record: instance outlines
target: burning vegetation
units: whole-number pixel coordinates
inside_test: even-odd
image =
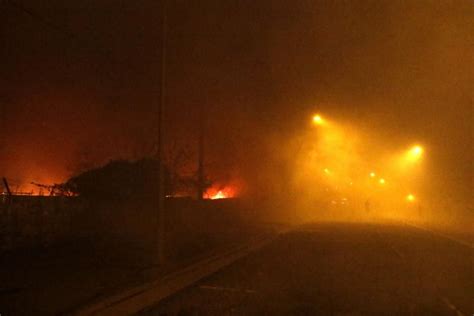
[[[236,192],[234,188],[230,186],[220,186],[216,185],[210,187],[205,191],[204,196],[205,199],[212,199],[210,200],[221,199],[232,198],[236,197]]]

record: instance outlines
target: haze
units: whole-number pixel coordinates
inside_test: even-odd
[[[199,106],[203,106],[206,120],[206,172],[217,182],[236,186],[239,195],[259,200],[270,199],[283,191],[301,190],[304,186],[292,152],[298,142],[311,142],[311,118],[317,112],[347,128],[344,146],[354,146],[335,156],[346,161],[345,155],[352,155],[352,161],[342,168],[353,168],[358,164],[369,171],[371,160],[383,161],[414,144],[422,144],[425,152],[419,190],[434,214],[442,216],[456,209],[456,221],[472,226],[472,157],[474,22],[474,8],[471,1],[418,1],[404,2],[382,1],[271,1],[250,2],[234,1],[175,1],[168,4],[167,74],[165,117],[165,146],[187,148],[196,156]],[[1,4],[2,38],[1,148],[0,172],[19,189],[32,190],[30,182],[59,183],[87,168],[102,165],[111,159],[144,157],[156,151],[157,109],[160,94],[161,36],[161,4],[157,1],[41,1],[23,0],[12,6],[6,1]],[[193,163],[183,168],[192,173],[196,167]],[[297,203],[309,202],[300,198]]]

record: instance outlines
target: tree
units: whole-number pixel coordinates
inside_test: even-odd
[[[159,161],[151,159],[143,159],[135,161],[117,160],[111,161],[103,167],[92,169],[84,172],[68,180],[65,186],[74,193],[84,198],[100,200],[111,200],[136,198],[145,199],[151,199],[156,196],[158,191],[159,169]],[[171,193],[170,180],[170,173],[168,168],[164,167],[164,188],[165,186],[164,194],[167,195]]]

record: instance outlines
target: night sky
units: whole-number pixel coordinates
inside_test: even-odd
[[[168,5],[168,36],[166,73],[165,140],[167,145],[196,149],[199,107],[204,105],[206,116],[206,158],[209,172],[219,178],[237,178],[251,185],[258,182],[253,176],[270,165],[278,167],[278,157],[272,156],[275,139],[284,141],[296,133],[315,110],[376,132],[378,137],[395,146],[420,141],[427,147],[438,185],[472,204],[474,28],[474,6],[472,1],[284,1],[280,0],[242,1],[170,1]],[[153,151],[157,129],[157,110],[160,94],[162,4],[158,1],[145,0],[127,1],[110,0],[64,1],[15,0],[0,2],[2,75],[0,85],[1,126],[0,173],[18,185],[34,181],[47,183],[63,181],[73,174],[89,166],[100,165],[113,158],[137,158]]]

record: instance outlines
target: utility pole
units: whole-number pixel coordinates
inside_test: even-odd
[[[2,128],[2,132],[0,132],[0,159],[3,159],[4,150],[6,142],[6,141],[5,131],[7,130],[6,121],[6,109],[4,103],[2,99],[0,99],[0,127]]]
[[[204,106],[202,102],[199,111],[200,111],[199,116],[199,129],[198,152],[198,182],[197,199],[202,201],[204,193],[204,180],[205,182],[204,175],[204,135],[205,125],[204,110]]]
[[[164,250],[165,242],[164,240],[165,236],[164,232],[165,210],[165,205],[164,201],[165,197],[164,183],[165,185],[164,176],[164,167],[163,163],[164,155],[163,147],[164,131],[164,118],[163,120],[164,113],[166,80],[166,33],[167,31],[166,26],[167,22],[166,11],[166,0],[163,0],[162,11],[162,32],[161,55],[161,74],[160,78],[161,83],[160,100],[158,110],[158,138],[157,142],[158,152],[159,174],[158,179],[158,202],[156,236],[157,251],[156,264],[163,264],[165,260],[165,248]]]
[[[7,124],[6,115],[6,102],[2,102],[5,100],[1,99],[0,100],[0,126],[3,130],[3,132],[0,132],[0,161],[5,161],[5,155],[6,135],[5,131],[7,130],[6,122]],[[2,178],[5,188],[6,191],[9,197],[11,197],[11,192],[6,178],[4,177]],[[0,165],[1,167],[1,162]],[[4,168],[6,167],[5,165]]]
[[[4,132],[6,129],[6,105],[7,101],[2,98],[0,98],[0,125],[3,129]],[[0,133],[1,138],[0,145],[3,145],[3,142],[5,138],[5,133]]]

